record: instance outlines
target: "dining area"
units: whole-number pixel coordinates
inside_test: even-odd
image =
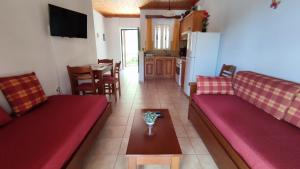
[[[120,60],[114,63],[113,59],[98,59],[98,64],[93,64],[78,66],[67,66],[67,69],[69,77],[71,87],[72,95],[107,95],[111,97],[113,95],[116,102],[118,97],[121,97],[120,71],[121,64]]]

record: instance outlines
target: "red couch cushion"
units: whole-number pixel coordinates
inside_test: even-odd
[[[35,106],[47,100],[47,98],[41,86],[39,81],[36,76],[35,73],[29,73],[29,74],[7,77],[0,78],[0,88],[3,92],[9,103],[14,113],[18,116],[19,116],[25,113]]]
[[[3,126],[11,121],[12,119],[6,111],[4,111],[4,110],[1,106],[0,109],[0,127]]]
[[[232,78],[230,77],[212,77],[202,76],[198,76],[197,79],[197,95],[204,94],[226,94],[233,95],[234,93],[234,91],[232,87]]]
[[[283,121],[279,121],[265,113],[260,109],[236,96],[224,95],[194,95],[193,99],[199,107],[203,110],[205,114],[216,127],[223,135],[237,152],[242,156],[252,169],[293,169],[300,168],[300,150],[299,146],[300,140],[300,130],[297,128]]]
[[[295,99],[292,103],[287,112],[284,118],[284,120],[300,128],[300,93],[298,93],[297,97]]]
[[[241,71],[236,74],[234,80],[234,84],[233,84],[236,95],[264,110],[266,112],[278,119],[282,119],[295,96],[300,90],[300,85],[295,83],[283,80],[252,72],[245,71]]]
[[[107,105],[106,97],[102,96],[51,96],[47,102],[37,107],[29,113],[21,117],[16,119],[10,124],[0,128],[0,168],[13,169],[27,168],[34,169],[60,169],[66,161],[70,158],[87,134],[96,121],[102,114]]]

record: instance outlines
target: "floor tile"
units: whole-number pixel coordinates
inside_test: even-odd
[[[101,130],[100,134],[100,138],[122,138],[124,134],[126,127],[127,126],[106,126]]]
[[[117,155],[119,151],[122,140],[122,138],[102,138],[101,140],[100,138],[96,144],[95,150],[94,148],[93,150],[93,154],[111,155]]]
[[[194,127],[190,126],[184,126],[186,131],[188,135],[188,137],[193,138],[200,138],[199,134],[197,132]]]
[[[127,148],[128,144],[129,138],[123,138],[122,143],[121,141],[121,146],[118,154],[121,155],[126,155]]]
[[[127,125],[128,119],[128,117],[116,117],[112,116],[110,117],[109,117],[106,123],[106,125],[114,126]]]
[[[99,156],[95,156],[91,158],[90,158],[88,162],[84,168],[85,169],[113,169],[116,161],[117,157],[116,155],[97,155]]]
[[[199,158],[200,164],[201,165],[203,169],[218,169],[218,168],[214,161],[210,155],[197,155],[198,160]]]
[[[181,169],[206,169],[202,167],[196,155],[183,155],[181,159]]]
[[[188,137],[188,136],[183,126],[174,126],[177,137],[181,138],[182,137],[186,137],[184,138]]]
[[[202,138],[190,138],[191,143],[194,151],[196,154],[208,155],[209,153],[205,145],[201,139]]]
[[[194,150],[190,141],[189,138],[178,138],[179,143],[183,154],[195,154]]]

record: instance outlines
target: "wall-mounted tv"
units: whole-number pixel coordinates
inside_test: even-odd
[[[77,12],[66,9],[53,5],[49,4],[49,14],[50,28],[50,32],[51,36],[55,36],[81,38],[87,38],[87,15]]]

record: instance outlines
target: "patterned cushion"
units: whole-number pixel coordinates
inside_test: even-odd
[[[39,81],[36,76],[35,73],[29,73],[31,74],[26,74],[17,76],[0,78],[0,88],[4,94],[8,101],[14,113],[18,116],[22,115],[35,106],[47,100],[47,98],[41,86]]]
[[[273,116],[278,119],[282,119],[295,96],[299,92],[300,88],[297,84],[279,79],[256,73],[252,72],[238,72],[234,79],[233,87],[237,96],[238,96],[262,109]]]
[[[212,77],[198,76],[197,79],[197,95],[204,94],[224,94],[233,95],[234,93],[232,86],[232,78],[226,77]]]
[[[300,93],[299,93],[288,110],[284,118],[284,120],[300,128]]]
[[[12,120],[12,119],[7,112],[6,113],[2,107],[0,107],[0,127],[3,126]]]

